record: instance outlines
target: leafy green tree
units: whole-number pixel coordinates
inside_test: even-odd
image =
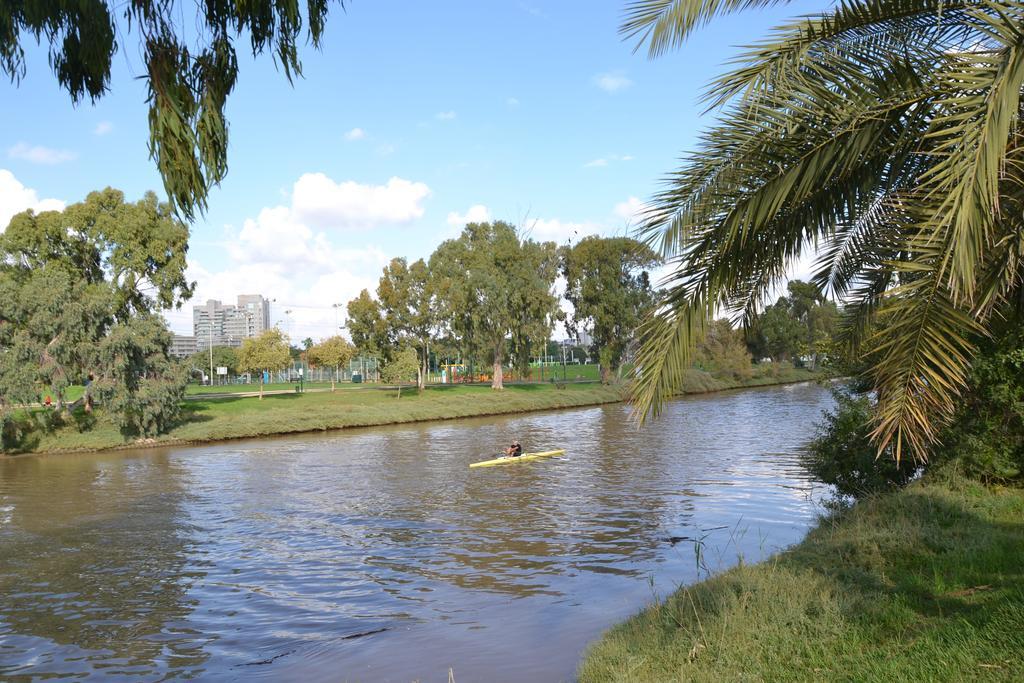
[[[553,285],[558,273],[559,258],[557,246],[552,242],[539,242],[525,240],[520,243],[519,265],[511,276],[512,289],[509,303],[514,322],[510,331],[510,349],[514,367],[521,378],[529,375],[531,356],[543,352],[550,338],[556,321],[564,319],[564,314],[559,305],[558,298],[553,293]]]
[[[260,378],[260,400],[263,400],[264,380],[264,370],[272,372],[283,370],[288,367],[291,362],[290,347],[287,336],[276,327],[265,331],[255,338],[248,338],[244,339],[238,353],[239,367],[243,372],[258,374]]]
[[[314,345],[313,339],[310,336],[302,340],[302,347],[303,351],[308,352]]]
[[[416,380],[419,370],[419,358],[414,348],[405,347],[393,356],[382,368],[381,374],[384,381],[397,386],[399,400],[400,399],[402,383]]]
[[[228,374],[233,375],[238,373],[238,355],[235,348],[226,346],[214,346],[212,352],[213,364],[214,368],[225,367]],[[187,361],[189,368],[204,372],[208,372],[210,367],[210,351],[199,351],[189,357]]]
[[[750,350],[760,358],[769,357],[775,361],[794,358],[799,352],[799,345],[803,337],[803,331],[799,321],[790,314],[789,302],[785,297],[781,297],[777,302],[766,308],[764,312],[751,322],[751,326],[748,332]]]
[[[166,361],[171,337],[158,313],[162,309],[178,306],[190,297],[194,286],[184,277],[189,229],[152,192],[136,203],[125,203],[123,193],[108,188],[60,211],[17,214],[0,237],[0,391],[0,402],[33,400],[42,391],[57,397],[58,406],[63,408],[65,391],[71,384],[86,382],[85,407],[89,412],[98,397],[119,417],[123,433],[149,435],[175,421],[180,406],[175,398],[183,389],[185,378],[177,365]]]
[[[636,405],[643,414],[680,386],[695,342],[720,309],[751,320],[791,263],[816,245],[821,250],[814,284],[844,303],[844,340],[853,354],[868,358],[867,373],[878,399],[872,430],[879,452],[892,443],[894,456],[923,460],[957,406],[977,344],[1021,293],[1020,207],[1024,204],[1024,176],[1014,171],[1024,153],[1021,116],[1024,4],[996,1],[964,2],[852,0],[781,26],[738,58],[736,67],[711,85],[708,103],[723,109],[717,123],[654,199],[642,233],[675,262],[677,278],[666,294],[666,303],[644,327]],[[771,0],[639,0],[630,4],[622,31],[647,43],[653,55],[678,45],[715,16],[775,3]]]
[[[332,374],[332,393],[336,389],[335,384],[339,368],[348,364],[355,355],[356,349],[349,341],[340,336],[332,336],[311,347],[307,350],[307,361],[315,367],[327,367],[334,368],[334,374]]]
[[[492,389],[503,389],[503,365],[507,355],[506,343],[509,337],[533,335],[538,344],[547,340],[539,331],[551,323],[558,302],[552,290],[556,273],[554,243],[538,246],[531,240],[520,240],[512,225],[500,221],[492,223],[469,223],[459,238],[445,241],[431,255],[429,267],[432,277],[439,317],[446,320],[452,332],[471,355],[487,353],[493,362]]]
[[[387,344],[384,356],[389,359],[393,350],[405,345],[410,345],[417,349],[420,359],[420,369],[417,375],[418,388],[424,388],[428,360],[427,356],[431,332],[435,324],[432,301],[433,296],[428,266],[421,258],[409,266],[405,258],[395,258],[386,266],[378,284],[377,295]]]
[[[381,354],[387,345],[387,331],[378,302],[364,288],[359,295],[347,303],[347,327],[353,343],[360,354],[374,356]]]
[[[567,282],[565,297],[574,308],[567,321],[567,328],[577,336],[582,329],[588,331],[593,338],[592,353],[598,357],[602,382],[609,383],[612,374],[618,371],[643,315],[655,300],[647,271],[660,262],[659,256],[647,246],[633,239],[624,237],[608,238],[592,236],[585,238],[572,247],[562,248],[561,271]]]
[[[196,208],[205,209],[209,188],[223,180],[227,172],[228,126],[223,110],[239,76],[236,41],[241,40],[255,56],[269,51],[290,82],[302,73],[297,47],[305,40],[319,47],[328,12],[330,0],[250,0],[246,2],[206,2],[193,6],[159,0],[134,0],[128,3],[99,0],[76,2],[9,0],[0,5],[0,68],[16,83],[26,74],[22,41],[29,38],[50,43],[50,62],[58,81],[76,105],[88,97],[95,102],[109,90],[113,58],[120,47],[142,59],[141,77],[148,86],[149,149],[172,203],[191,219]]]
[[[727,376],[737,380],[749,379],[752,375],[752,361],[741,332],[733,328],[731,323],[726,319],[717,319],[710,324],[707,333],[698,345],[695,356],[695,366],[718,376]]]
[[[816,368],[821,355],[831,350],[839,314],[835,303],[827,300],[814,284],[797,280],[788,283],[788,296],[781,297],[753,320],[748,331],[748,343],[751,351],[761,358],[765,356],[778,360],[810,356]]]

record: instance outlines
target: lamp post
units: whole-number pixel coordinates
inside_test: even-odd
[[[338,322],[338,309],[343,305],[340,303],[335,303],[331,305],[334,310],[334,318],[335,326],[334,324],[335,329],[339,329]]]
[[[211,313],[209,321],[209,360],[210,366],[209,385],[213,386],[213,358],[212,354],[213,342],[213,317]]]

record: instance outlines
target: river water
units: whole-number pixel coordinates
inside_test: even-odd
[[[821,486],[811,483],[797,456],[831,397],[817,385],[795,385],[679,399],[654,425],[637,431],[623,405],[145,451],[0,459],[0,679],[51,676],[137,680],[196,678],[204,680],[413,681],[502,681],[570,681],[587,643],[658,596],[738,560],[753,561],[799,540],[814,520]],[[516,436],[528,451],[565,446],[565,458],[470,470],[467,464],[489,457]]]

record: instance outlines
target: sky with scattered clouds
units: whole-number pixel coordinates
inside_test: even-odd
[[[232,302],[237,294],[260,293],[275,300],[271,315],[295,340],[332,334],[337,309],[364,288],[373,289],[383,267],[392,256],[425,257],[469,221],[502,219],[518,225],[534,238],[566,243],[590,234],[628,234],[643,204],[715,115],[704,113],[699,96],[739,47],[762,38],[769,26],[794,13],[819,7],[795,5],[719,19],[676,52],[652,61],[617,34],[625,3],[570,0],[524,3],[484,3],[468,0],[433,4],[379,0],[332,10],[321,51],[303,50],[304,77],[290,85],[268,56],[251,57],[239,41],[240,79],[227,107],[230,124],[229,176],[210,196],[210,209],[192,225],[188,276],[198,283],[194,304],[213,298]],[[113,185],[134,200],[150,189],[164,193],[147,148],[147,111],[134,33],[119,39],[126,48],[115,57],[111,92],[97,102],[73,106],[48,67],[46,50],[27,43],[27,75],[18,85],[0,79],[0,216],[0,230],[18,210],[53,210],[82,199],[91,190]],[[173,331],[191,334],[191,306],[166,314]]]

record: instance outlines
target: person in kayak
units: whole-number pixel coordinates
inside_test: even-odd
[[[505,457],[518,457],[522,455],[522,448],[520,442],[517,440],[513,441],[509,447],[505,449]]]

